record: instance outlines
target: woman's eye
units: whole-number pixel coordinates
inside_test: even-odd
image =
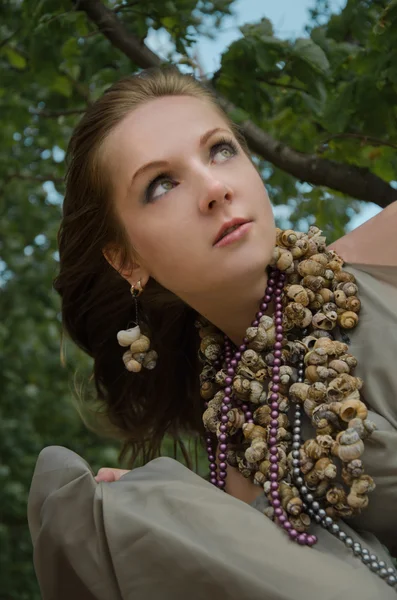
[[[175,183],[171,178],[160,175],[152,182],[150,184],[147,189],[145,194],[145,198],[146,202],[152,201],[162,196],[173,189]]]
[[[219,162],[223,162],[231,158],[237,154],[237,149],[235,145],[230,142],[221,142],[212,147],[211,151],[211,155],[213,159],[215,159]]]

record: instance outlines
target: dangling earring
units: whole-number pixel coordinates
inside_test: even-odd
[[[146,336],[142,334],[139,326],[138,309],[138,304],[137,299],[143,291],[140,279],[137,284],[131,286],[131,292],[135,305],[135,327],[126,330],[122,330],[117,333],[117,340],[121,347],[130,347],[123,355],[123,361],[127,370],[131,372],[140,372],[143,366],[151,371],[156,365],[158,355],[154,350],[150,350],[150,339]]]

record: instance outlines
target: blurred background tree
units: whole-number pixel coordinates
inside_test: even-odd
[[[275,206],[283,225],[305,226],[315,220],[332,241],[344,233],[353,215],[366,203],[375,203],[383,208],[397,198],[397,105],[397,1],[348,0],[341,12],[333,15],[327,0],[313,1],[304,38],[282,39],[276,36],[269,19],[243,25],[240,37],[224,51],[218,72],[207,75],[195,58],[197,40],[217,33],[234,9],[236,0],[103,0],[39,0],[2,0],[0,32],[0,207],[0,364],[0,599],[35,600],[40,598],[31,563],[31,546],[26,521],[26,499],[35,460],[42,447],[52,444],[66,445],[85,457],[93,467],[117,464],[118,445],[110,440],[100,440],[83,427],[70,400],[76,392],[74,374],[78,367],[80,381],[89,375],[91,361],[66,343],[66,367],[61,366],[59,301],[50,288],[57,269],[56,235],[61,213],[65,151],[72,129],[84,111],[114,81],[137,70],[169,61],[201,78],[214,88],[222,104],[242,127]],[[148,48],[147,37],[155,32],[167,32],[169,49],[161,57]],[[173,451],[166,444],[165,453]]]

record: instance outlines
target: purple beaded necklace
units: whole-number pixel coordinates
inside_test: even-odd
[[[271,418],[268,442],[270,454],[270,479],[271,485],[270,500],[277,522],[288,534],[292,540],[296,540],[299,544],[311,546],[317,542],[317,536],[304,533],[299,534],[288,519],[287,515],[281,506],[279,487],[279,454],[277,446],[277,438],[279,410],[279,387],[280,379],[279,375],[281,363],[283,334],[283,308],[281,298],[285,281],[285,274],[275,269],[271,274],[268,280],[266,291],[259,309],[251,326],[258,326],[259,320],[265,313],[274,297],[275,311],[274,315],[276,332],[276,339],[274,347],[274,361],[270,386]],[[222,402],[220,433],[218,437],[219,445],[219,474],[211,437],[206,438],[210,472],[210,482],[220,489],[225,490],[227,474],[226,452],[227,448],[227,414],[232,407],[233,395],[231,387],[238,363],[243,353],[247,348],[248,339],[244,338],[242,344],[233,352],[232,343],[226,335],[224,356],[227,376],[226,381],[225,395]],[[241,408],[244,413],[246,423],[253,423],[252,414],[247,404],[242,404]],[[220,367],[220,361],[215,365]]]

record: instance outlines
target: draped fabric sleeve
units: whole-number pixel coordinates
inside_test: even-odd
[[[35,566],[44,600],[103,600],[206,600],[213,598],[219,600],[306,600],[311,597],[332,600],[346,596],[351,600],[395,599],[395,591],[366,567],[340,542],[326,530],[319,528],[317,546],[311,549],[297,545],[273,522],[248,505],[220,491],[176,461],[162,457],[128,473],[117,482],[96,484],[88,465],[78,456],[65,448],[50,447],[41,452],[34,475],[29,501],[29,520],[34,547]],[[361,542],[387,560],[370,535],[367,539],[357,537]]]
[[[363,379],[362,395],[370,409],[368,418],[375,422],[377,429],[365,443],[366,448],[363,457],[365,469],[375,480],[376,490],[369,495],[369,505],[360,516],[348,522],[356,528],[374,533],[389,549],[393,556],[397,556],[397,267],[390,266],[356,265],[346,264],[346,270],[352,272],[357,279],[362,306],[358,328],[350,333],[351,342],[349,351],[359,360],[355,374]]]
[[[121,598],[114,573],[105,535],[103,517],[102,488],[97,485],[88,464],[75,453],[65,448],[54,446],[42,451],[38,459],[30,490],[28,506],[28,519],[34,550],[34,564],[43,600],[117,600]]]

